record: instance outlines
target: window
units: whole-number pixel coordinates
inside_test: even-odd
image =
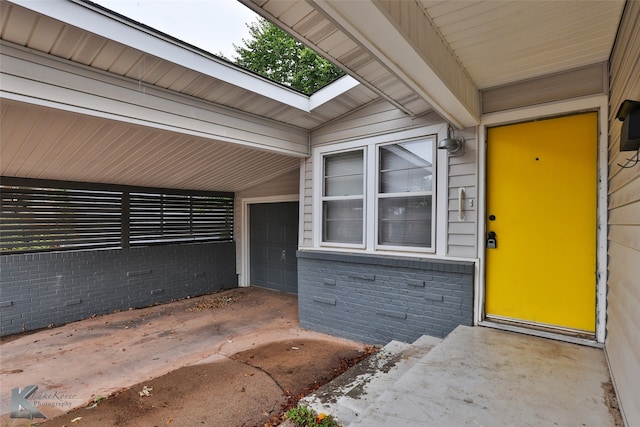
[[[323,241],[338,243],[363,244],[364,223],[363,219],[364,205],[364,150],[359,150],[324,156],[323,167],[324,174],[323,181],[323,199],[322,203],[323,219]]]
[[[425,252],[433,249],[434,221],[435,206],[434,199],[434,153],[434,137],[423,137],[416,139],[381,143],[377,141],[361,146],[355,146],[351,143],[350,151],[321,151],[322,185],[320,196],[322,201],[321,245],[351,247],[369,250],[411,250]]]
[[[379,146],[378,190],[377,199],[378,213],[377,224],[378,228],[377,241],[379,245],[421,247],[431,247],[433,168],[433,148],[430,141],[419,140]]]

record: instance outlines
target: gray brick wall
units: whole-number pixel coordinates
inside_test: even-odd
[[[298,251],[298,293],[300,326],[320,332],[373,344],[385,344],[392,340],[411,342],[423,335],[444,337],[457,326],[472,324],[474,267],[473,262],[458,262],[396,257],[305,251]]]
[[[90,251],[55,252],[5,255],[0,256],[0,336],[46,327],[51,324],[58,325],[100,314],[142,307],[238,286],[235,268],[235,242],[167,245],[122,249]]]

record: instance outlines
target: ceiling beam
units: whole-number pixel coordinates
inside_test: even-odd
[[[43,54],[33,52],[2,40],[1,46],[0,76],[2,80],[0,99],[7,99],[124,122],[215,140],[297,157],[309,156],[308,130],[303,129],[259,117],[166,90],[140,84],[129,79],[100,72]]]
[[[475,126],[479,123],[480,112],[479,91],[451,50],[426,15],[423,8],[416,1],[389,2],[373,1],[352,1],[308,0],[364,47],[382,64],[426,101],[444,118],[459,128]],[[391,8],[407,8],[396,16]],[[409,16],[410,19],[403,21],[400,16]]]

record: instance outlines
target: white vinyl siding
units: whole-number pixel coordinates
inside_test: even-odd
[[[234,144],[238,147],[255,148],[269,152],[301,157],[308,154],[308,144],[307,133],[304,129],[220,106],[209,102],[153,86],[145,86],[144,96],[140,96],[140,82],[84,68],[80,70],[74,65],[49,56],[38,55],[19,47],[2,45],[2,60],[3,84],[13,89],[5,98],[17,101],[28,100],[32,103],[47,106],[55,105],[59,110],[85,114],[90,117],[107,118],[133,125],[140,125],[172,131],[181,136],[204,138]]]
[[[477,256],[477,238],[476,233],[477,225],[477,169],[477,142],[475,129],[470,129],[463,132],[458,132],[457,135],[465,137],[465,154],[462,156],[448,157],[448,169],[447,176],[448,198],[447,202],[448,220],[447,247],[447,255],[452,256],[473,258]],[[460,220],[458,216],[460,188],[464,189],[462,201],[462,211],[464,219]]]
[[[609,156],[609,192],[608,203],[609,215],[608,256],[607,335],[605,347],[622,412],[628,426],[640,425],[640,401],[638,394],[640,379],[640,300],[640,165],[625,169],[617,165],[628,163],[626,159],[632,157],[633,153],[619,151],[620,132],[622,123],[614,118],[619,107],[625,99],[640,100],[640,61],[640,25],[640,2],[627,2],[625,10],[611,58],[610,69],[611,87],[609,121],[610,129]]]
[[[443,250],[438,254],[458,257],[473,258],[477,257],[476,242],[477,170],[476,163],[477,153],[475,128],[471,128],[457,134],[465,136],[465,156],[453,157],[444,156],[445,160],[440,163],[440,167],[446,168],[450,177],[446,181],[447,190],[440,197],[440,203],[447,203],[447,191],[449,204],[442,212],[449,217],[440,219],[442,225],[446,224],[448,234],[444,236]],[[432,112],[419,117],[410,117],[395,108],[387,102],[379,101],[358,110],[340,120],[333,122],[312,131],[312,145],[316,147],[352,141],[368,137],[380,137],[384,135],[401,132],[409,132],[413,129],[429,127],[446,133],[446,125],[438,115]],[[313,226],[313,187],[314,167],[323,167],[313,163],[313,156],[305,160],[302,193],[304,197],[302,209],[304,213],[301,247],[317,247],[320,242],[314,241]],[[458,221],[457,212],[457,201],[458,189],[461,185],[466,190],[465,221]]]
[[[308,157],[304,162],[302,174],[301,206],[300,207],[303,213],[301,228],[301,240],[300,238],[301,247],[309,247],[313,246],[313,190],[312,186],[313,182],[313,166],[312,157]]]
[[[390,104],[384,101],[378,101],[356,111],[341,119],[314,130],[311,135],[311,141],[313,146],[349,141],[353,139],[384,134],[404,129],[408,129],[441,123],[442,119],[436,113],[431,113],[418,117],[410,117]],[[313,157],[308,157],[305,162],[303,181],[303,191],[304,197],[302,209],[304,214],[302,247],[314,247],[313,228],[313,180],[314,170]]]
[[[356,111],[337,121],[328,124],[312,131],[312,145],[315,146],[346,141],[395,132],[402,130],[442,123],[442,119],[436,114],[432,112],[418,117],[411,117],[384,101],[378,101]]]

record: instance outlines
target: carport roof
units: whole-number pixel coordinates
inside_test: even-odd
[[[479,122],[481,92],[494,87],[607,61],[624,4],[624,0],[547,2],[458,1],[363,2],[240,0],[347,70],[348,76],[309,97],[275,84],[195,48],[80,0],[1,0],[0,5],[0,28],[2,55],[2,154],[0,164],[3,175],[237,192],[298,168],[301,157],[309,155],[311,131],[381,98],[413,117],[433,110],[458,127],[474,126]]]
[[[141,86],[158,87],[188,96],[309,130],[378,97],[348,76],[311,96],[307,96],[257,75],[209,53],[87,1],[53,0],[47,1],[15,0],[11,3],[2,1],[2,39],[9,42],[114,75],[132,80]],[[341,102],[330,102],[339,97]]]

